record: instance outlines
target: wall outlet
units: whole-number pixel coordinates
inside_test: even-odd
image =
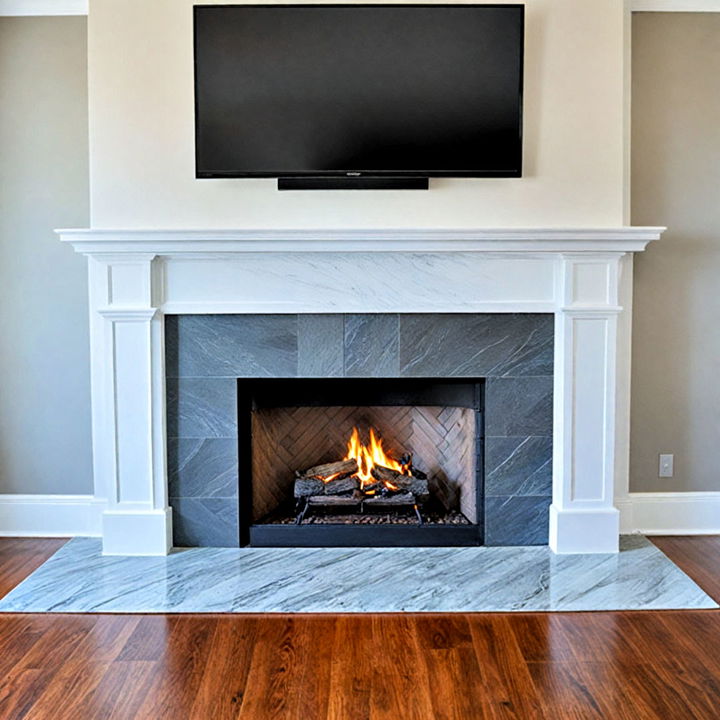
[[[660,454],[659,459],[659,477],[672,478],[674,471],[674,454]]]

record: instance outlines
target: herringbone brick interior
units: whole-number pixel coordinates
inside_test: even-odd
[[[386,452],[397,459],[407,452],[412,452],[415,466],[428,474],[433,492],[451,509],[459,509],[472,522],[476,522],[475,463],[475,414],[472,409],[455,407],[409,406],[392,407],[376,406],[341,407],[301,407],[262,409],[253,413],[252,421],[253,447],[252,469],[253,483],[253,519],[258,520],[276,508],[279,503],[291,497],[295,472],[322,463],[342,459],[346,452],[347,442],[355,425],[359,429],[363,440],[367,443],[370,426],[382,438]]]

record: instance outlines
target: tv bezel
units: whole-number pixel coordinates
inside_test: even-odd
[[[315,177],[338,178],[428,178],[432,177],[459,178],[522,178],[523,160],[523,130],[524,120],[523,105],[525,30],[525,3],[430,3],[302,3],[294,4],[286,3],[268,4],[248,3],[202,4],[193,6],[193,43],[195,158],[195,179],[291,178],[311,178]],[[516,169],[510,170],[400,170],[350,170],[264,171],[198,172],[199,155],[198,148],[199,127],[198,116],[197,24],[198,13],[212,8],[248,8],[352,8],[361,7],[384,8],[388,7],[407,8],[512,8],[520,10],[520,55],[518,96],[519,106],[518,127],[519,155]]]

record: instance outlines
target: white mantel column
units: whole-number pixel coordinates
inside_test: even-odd
[[[561,254],[557,265],[554,400],[554,435],[553,500],[550,510],[550,546],[556,553],[609,553],[618,551],[619,535],[619,511],[613,506],[615,465],[615,391],[617,367],[617,326],[620,309],[618,302],[618,284],[621,253],[583,254]]]
[[[153,253],[126,253],[121,255],[99,254],[88,258],[90,286],[94,464],[95,496],[106,501],[102,522],[103,553],[114,555],[165,555],[172,546],[172,521],[167,499],[165,419],[164,323],[160,310],[161,266]]]

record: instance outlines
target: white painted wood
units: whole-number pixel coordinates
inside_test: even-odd
[[[720,534],[720,492],[710,492],[629,493],[618,505],[621,516],[621,532],[626,533],[638,533],[650,535],[679,535]]]
[[[624,311],[618,316],[616,394],[615,490],[614,494],[616,504],[623,501],[629,493],[630,412],[631,351],[633,292],[633,276],[634,254],[627,254],[620,259],[620,274],[618,287],[619,301]]]
[[[94,465],[95,495],[106,503],[103,519],[103,552],[107,554],[137,554],[141,544],[149,554],[163,554],[171,548],[171,518],[167,504],[163,317],[153,303],[161,297],[161,274],[153,254],[131,253],[123,255],[106,254],[89,260],[90,285]]]
[[[150,556],[157,555],[162,556],[167,554],[172,546],[172,521],[171,508],[152,510],[140,509],[106,510],[102,516],[103,554],[127,556],[134,555]]]
[[[615,430],[617,370],[629,373],[629,333],[623,334],[618,348],[618,319],[623,313],[620,294],[621,258],[660,236],[662,228],[577,229],[304,231],[76,230],[58,231],[63,239],[89,258],[90,287],[95,498],[107,506],[103,516],[103,549],[106,554],[164,554],[171,546],[171,520],[167,496],[163,318],[166,313],[361,312],[552,312],[556,313],[555,421],[555,456],[550,542],[556,552],[612,552],[618,548],[618,513],[613,504],[617,449],[628,450]],[[402,283],[388,282],[389,277],[402,277]]]
[[[0,0],[0,16],[75,16],[88,14],[88,0]]]
[[[101,517],[105,502],[96,500],[92,495],[47,495],[3,494],[0,498],[0,537],[48,537],[101,536]]]
[[[632,12],[720,12],[720,0],[629,0],[630,8]]]
[[[549,542],[554,552],[614,552],[618,551],[619,515],[613,505],[615,478],[615,452],[616,448],[615,417],[617,358],[617,321],[620,311],[618,292],[620,255],[603,254],[589,256],[567,254],[560,257],[557,279],[557,295],[560,305],[556,314],[556,341],[555,345],[553,498]]]
[[[657,239],[665,228],[656,227],[623,227],[617,228],[443,229],[294,230],[290,229],[268,230],[239,229],[215,230],[75,229],[56,230],[62,241],[72,244],[76,251],[88,254],[103,253],[149,252],[168,256],[191,253],[221,254],[226,253],[391,252],[518,252],[525,253],[544,252],[605,251],[628,252],[644,250],[648,242]]]

